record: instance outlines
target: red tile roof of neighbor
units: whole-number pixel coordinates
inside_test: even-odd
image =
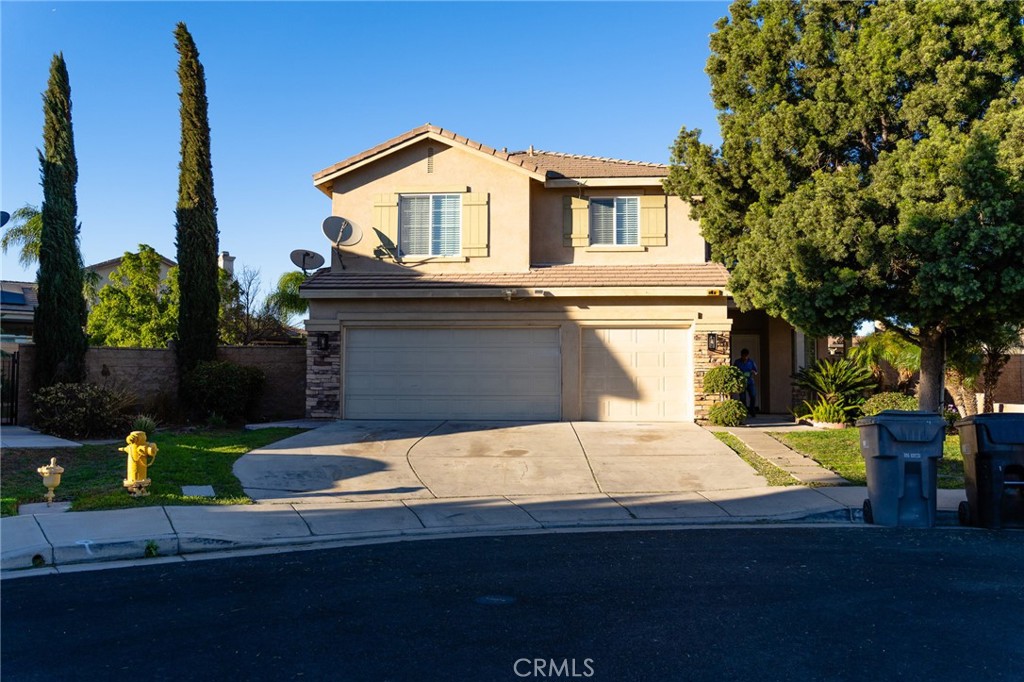
[[[530,172],[555,178],[564,177],[578,178],[599,177],[667,177],[669,169],[667,165],[564,153],[533,150],[509,152],[499,150],[461,136],[451,131],[428,123],[401,134],[382,143],[313,174],[314,184],[335,173],[401,145],[413,139],[430,133],[477,150]]]
[[[585,287],[726,287],[729,273],[722,265],[715,263],[704,264],[607,266],[557,265],[533,267],[527,272],[515,273],[423,273],[410,269],[383,272],[319,270],[301,286],[306,290],[345,289],[427,289],[450,288],[540,288]]]

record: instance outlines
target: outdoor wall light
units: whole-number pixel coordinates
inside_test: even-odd
[[[325,351],[329,350],[329,345],[330,341],[328,333],[322,332],[317,334],[317,349],[320,351]]]
[[[708,351],[717,351],[718,346],[718,342],[717,333],[711,331],[708,335],[707,339]]]

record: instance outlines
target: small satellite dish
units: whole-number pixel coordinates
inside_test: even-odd
[[[6,225],[10,218],[10,214],[5,211],[0,211],[0,226]]]
[[[326,237],[336,246],[349,246],[358,243],[362,237],[362,230],[349,221],[339,216],[329,216],[323,222],[322,229]]]
[[[303,270],[304,275],[307,274],[307,270],[319,268],[325,264],[325,259],[318,253],[312,252],[302,249],[298,249],[291,252],[290,257],[292,263]]]

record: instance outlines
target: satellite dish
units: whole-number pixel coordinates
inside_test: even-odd
[[[0,211],[0,226],[6,225],[10,218],[10,214],[5,211]]]
[[[358,243],[362,237],[362,230],[346,219],[339,216],[329,216],[323,221],[322,228],[324,235],[336,246],[349,246]]]
[[[304,276],[307,270],[319,268],[325,264],[325,259],[318,253],[312,252],[302,249],[298,249],[291,252],[290,257],[292,263],[303,270]]]

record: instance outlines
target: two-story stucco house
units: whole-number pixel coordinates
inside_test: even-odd
[[[434,419],[687,421],[701,418],[715,397],[702,394],[702,376],[709,367],[729,361],[741,345],[749,347],[760,366],[761,411],[786,412],[791,405],[790,374],[804,356],[803,339],[784,323],[756,313],[740,314],[730,305],[725,268],[708,260],[706,246],[685,202],[662,189],[668,166],[531,150],[514,152],[493,149],[428,123],[314,174],[314,185],[331,199],[331,213],[351,223],[345,245],[334,247],[330,266],[315,273],[300,289],[310,304],[306,414],[312,417],[359,419]]]

